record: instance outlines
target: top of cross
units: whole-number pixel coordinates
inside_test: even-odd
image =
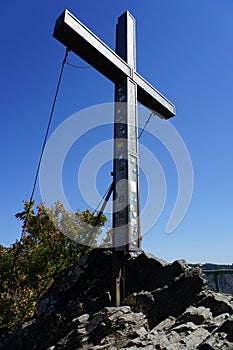
[[[175,106],[148,82],[136,72],[135,53],[135,47],[131,47],[130,59],[125,60],[112,50],[72,14],[66,9],[56,22],[53,36],[67,47],[99,71],[113,82],[118,83],[122,81],[125,77],[130,77],[137,86],[137,100],[162,118],[167,119],[175,115]],[[131,14],[127,10],[119,19],[135,21]],[[135,35],[127,31],[127,35]],[[132,57],[134,57],[134,63],[132,63]]]

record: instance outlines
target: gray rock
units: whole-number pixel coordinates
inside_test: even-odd
[[[175,317],[168,317],[168,318],[162,321],[155,327],[151,330],[151,333],[155,332],[156,333],[168,330],[168,329],[172,328],[172,327],[176,322],[176,321]]]
[[[186,275],[191,274],[198,274],[203,277],[202,283],[205,285],[207,284],[205,277],[200,267],[191,267],[183,260],[179,260],[169,263],[157,258],[152,254],[141,253],[140,255],[129,260],[126,265],[127,283],[127,295],[131,294],[135,292],[146,291],[152,291],[162,287],[172,285],[175,279],[185,273]]]
[[[233,299],[228,296],[210,292],[206,289],[206,281],[200,267],[189,267],[183,259],[171,264],[157,258],[150,254],[141,254],[126,261],[126,268],[127,278],[125,306],[117,308],[111,306],[110,289],[111,291],[112,255],[111,251],[104,251],[100,249],[91,252],[74,265],[61,272],[47,293],[39,302],[37,312],[34,318],[17,327],[0,341],[0,350],[73,350],[77,349],[84,350],[153,349],[167,350],[222,349],[233,349],[233,320],[232,311]]]
[[[225,332],[227,335],[227,339],[232,342],[233,342],[233,316],[231,316],[231,317],[224,321],[220,327],[219,327],[218,331],[221,332]]]
[[[210,309],[201,306],[199,307],[189,306],[186,310],[178,319],[178,321],[182,323],[185,322],[192,322],[197,325],[199,325],[213,318],[212,314],[210,310]]]
[[[210,309],[214,317],[222,314],[225,313],[233,314],[233,298],[230,296],[223,294],[209,291],[207,292],[203,292],[202,298],[201,299],[198,303],[197,305],[199,306],[203,306]]]
[[[198,293],[199,293],[205,288],[206,282],[199,270],[192,270],[184,268],[185,270],[178,276],[170,281],[168,285],[150,292],[146,291],[135,293],[127,297],[127,304],[131,306],[134,311],[139,311],[145,313],[148,318],[149,322],[151,328],[155,327],[158,323],[170,316],[178,317],[184,312],[186,308],[196,302]],[[180,264],[177,265],[181,268]]]
[[[129,339],[132,339],[146,333],[148,329],[148,323],[144,315],[140,313],[133,313],[127,305],[123,307],[115,308],[105,308],[95,315],[93,317],[89,322],[88,329],[90,333],[89,340],[90,343],[96,345],[103,345],[113,341],[114,340],[117,346],[122,346],[128,343]]]
[[[213,334],[210,336],[200,344],[197,348],[199,350],[232,350],[233,348],[233,343],[229,342],[226,337],[228,336],[224,333],[220,333],[218,332],[214,334]]]
[[[144,315],[139,313],[137,314],[133,313],[129,307],[127,306],[117,308],[107,307],[90,317],[89,319],[85,318],[83,328],[74,329],[54,345],[54,350],[65,349],[76,349],[74,348],[83,349],[112,349],[114,348],[119,349],[126,345],[132,339],[146,334],[148,330],[148,324]]]
[[[183,349],[187,349],[192,350],[196,349],[198,345],[199,344],[205,339],[209,336],[210,333],[205,329],[201,327],[197,327],[194,331],[190,332],[187,336],[182,338],[182,341]]]

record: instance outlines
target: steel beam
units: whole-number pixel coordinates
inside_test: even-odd
[[[66,9],[58,19],[55,26],[53,36],[71,50],[104,75],[114,83],[119,83],[127,77],[131,78],[137,85],[137,94],[138,101],[151,110],[166,119],[167,119],[175,115],[175,106],[150,84],[137,73],[131,63],[130,64],[113,51],[81,22]],[[133,53],[132,51],[127,54],[132,57]]]

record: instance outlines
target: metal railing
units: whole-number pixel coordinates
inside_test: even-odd
[[[219,270],[201,270],[207,275],[214,275],[215,284],[215,288],[216,292],[220,292],[220,289],[218,276],[224,274],[233,274],[233,269],[221,269]]]

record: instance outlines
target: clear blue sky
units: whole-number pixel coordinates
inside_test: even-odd
[[[168,195],[164,211],[154,228],[144,238],[143,248],[168,261],[183,258],[190,262],[233,263],[233,231],[233,170],[232,159],[233,139],[232,135],[233,123],[232,101],[233,93],[233,0],[185,0],[109,1],[71,0],[47,1],[43,0],[36,2],[26,0],[22,2],[5,2],[1,5],[2,13],[0,25],[1,33],[1,88],[0,92],[1,130],[1,181],[0,242],[10,246],[20,235],[20,226],[13,215],[22,210],[22,201],[29,199],[33,181],[61,64],[65,48],[51,36],[56,19],[66,7],[107,44],[114,50],[115,44],[115,26],[117,19],[125,10],[129,10],[137,20],[137,71],[141,74],[176,105],[177,114],[172,123],[183,138],[191,156],[194,172],[194,189],[191,204],[183,221],[171,235],[165,234],[165,227],[176,197],[177,175],[171,164],[167,165],[165,152],[153,149],[162,164],[168,185]],[[65,70],[63,82],[51,128],[51,132],[70,115],[89,106],[113,101],[113,84],[93,69],[73,69],[67,66]],[[69,60],[73,64],[86,65],[83,61],[71,53]],[[72,200],[77,209],[83,209],[78,197]],[[149,135],[145,134],[141,142],[150,143]],[[101,191],[109,185],[107,178],[105,182],[100,184]],[[73,164],[75,174],[70,174],[71,178],[76,176],[77,164]],[[40,202],[39,192],[37,187],[35,199]]]

